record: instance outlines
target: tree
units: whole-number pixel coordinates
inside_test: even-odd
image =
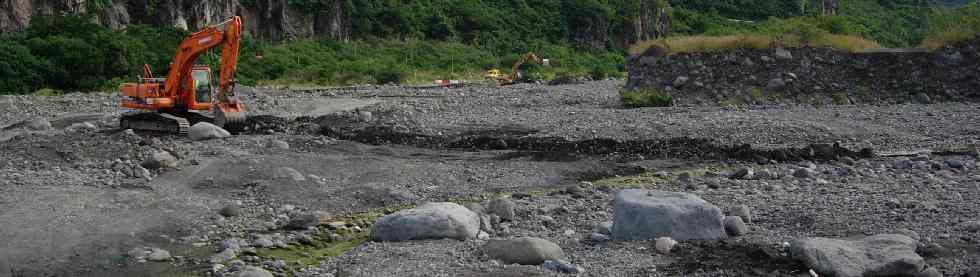
[[[5,77],[0,79],[0,93],[12,93],[16,94],[33,92],[41,87],[43,83],[42,72],[45,64],[30,53],[30,49],[12,40],[2,40],[0,43],[0,75]]]

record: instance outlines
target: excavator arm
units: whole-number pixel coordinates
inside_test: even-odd
[[[200,55],[213,48],[222,46],[222,53],[219,86],[219,103],[233,103],[234,81],[233,77],[237,68],[237,63],[241,34],[241,18],[237,16],[218,24],[207,27],[185,38],[180,44],[177,51],[172,60],[170,70],[166,78],[164,94],[170,97],[177,97],[180,91],[181,84],[187,81],[191,74],[194,63]],[[223,26],[227,26],[225,30],[218,29]]]
[[[218,96],[212,106],[215,116],[215,123],[221,126],[228,124],[242,123],[245,119],[244,107],[238,100],[234,93],[235,83],[234,76],[236,72],[241,36],[241,18],[237,16],[216,25],[210,26],[192,34],[181,42],[174,57],[164,85],[164,95],[173,98],[186,98],[187,102],[192,102],[193,94],[181,95],[181,88],[191,77],[192,70],[195,62],[199,56],[209,50],[220,46],[222,49]]]
[[[518,79],[519,70],[520,66],[529,61],[533,61],[539,64],[543,61],[534,53],[530,52],[522,55],[520,59],[513,65],[509,78],[510,82],[516,82]]]

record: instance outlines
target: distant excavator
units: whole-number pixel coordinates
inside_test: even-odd
[[[221,23],[207,27],[186,37],[179,45],[171,63],[169,71],[165,78],[154,78],[148,65],[144,65],[143,74],[139,79],[139,83],[126,83],[121,85],[122,107],[140,110],[126,113],[120,119],[120,128],[125,129],[133,129],[177,133],[183,135],[188,133],[191,122],[210,121],[229,130],[235,130],[244,125],[246,118],[244,105],[235,94],[235,75],[240,46],[242,22],[238,15]],[[215,97],[211,69],[206,65],[193,64],[199,56],[211,49],[222,46],[220,74],[217,93]],[[209,111],[213,112],[213,118],[194,111]]]
[[[491,69],[487,71],[486,77],[489,79],[496,80],[499,85],[511,85],[517,83],[521,79],[521,75],[519,71],[520,66],[529,61],[532,61],[542,65],[543,60],[539,58],[534,52],[529,52],[522,55],[513,65],[510,74],[504,74],[501,70],[497,69]]]

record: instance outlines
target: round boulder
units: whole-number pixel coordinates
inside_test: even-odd
[[[212,139],[230,137],[231,135],[229,132],[222,128],[213,124],[206,122],[200,122],[190,127],[188,135],[191,139],[196,141]]]
[[[529,237],[522,237],[508,240],[493,240],[488,242],[484,245],[484,249],[491,258],[499,260],[509,264],[535,265],[539,265],[548,260],[565,260],[565,254],[561,248],[556,244],[545,239]]]
[[[449,238],[463,240],[476,238],[480,229],[480,220],[477,214],[458,204],[446,202],[439,203],[427,203],[415,208],[400,211],[380,218],[372,226],[370,234],[372,241],[399,241]]]

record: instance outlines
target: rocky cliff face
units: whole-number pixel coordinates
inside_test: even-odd
[[[95,4],[89,0],[0,0],[0,34],[14,33],[27,27],[31,17],[38,15],[70,13],[85,13],[94,14],[101,23],[113,29],[122,29],[131,24],[149,24],[157,26],[173,26],[190,30],[196,30],[235,15],[242,15],[247,33],[259,38],[278,40],[320,36],[343,40],[349,39],[351,31],[350,20],[345,11],[341,0],[334,0],[330,10],[311,14],[290,6],[287,0],[261,0],[249,1],[245,4],[237,0],[105,0]]]
[[[674,54],[664,56],[652,55],[632,57],[628,65],[629,77],[627,89],[655,89],[671,95],[679,105],[711,104],[837,104],[907,102],[980,101],[980,38],[931,52],[908,50],[893,50],[853,53],[840,52],[824,48],[772,49],[745,49],[706,53]]]

